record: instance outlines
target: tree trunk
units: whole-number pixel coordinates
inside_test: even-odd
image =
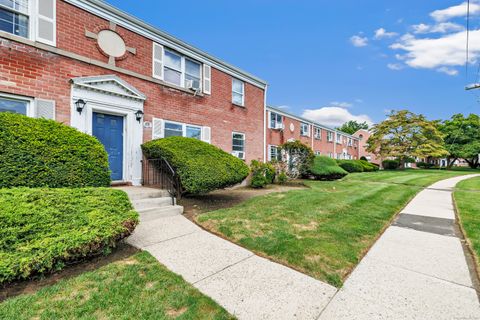
[[[470,168],[475,169],[479,166],[478,157],[477,155],[477,157],[473,158],[469,160],[470,159],[465,159],[468,164]]]
[[[402,157],[400,158],[399,159],[399,164],[400,162],[399,169],[401,170],[405,170],[405,167],[406,159]]]
[[[447,158],[447,168],[450,169],[451,169],[453,165],[458,158]]]

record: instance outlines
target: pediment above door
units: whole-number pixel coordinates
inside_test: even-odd
[[[146,100],[146,96],[141,92],[131,85],[119,77],[115,75],[101,75],[103,76],[84,77],[80,77],[71,79],[74,86],[93,91],[100,92],[105,94],[127,98],[139,101],[143,101]]]

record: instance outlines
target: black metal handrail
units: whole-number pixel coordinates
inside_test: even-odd
[[[144,158],[142,161],[142,185],[149,187],[160,188],[168,191],[172,199],[172,205],[175,205],[175,198],[180,198],[182,193],[181,190],[181,186],[179,178],[175,171],[166,159],[163,158],[149,159]]]

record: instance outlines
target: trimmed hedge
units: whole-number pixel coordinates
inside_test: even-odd
[[[0,239],[0,284],[16,280],[25,279],[38,274],[61,269],[68,263],[77,261],[90,256],[108,252],[121,239],[131,234],[138,221],[138,214],[134,211],[126,194],[119,190],[103,188],[46,189],[12,188],[14,189],[0,189],[0,221],[2,235]]]
[[[357,161],[355,160],[337,160],[337,162],[341,168],[348,172],[349,173],[355,173],[364,172],[363,165]]]
[[[399,169],[400,165],[400,162],[397,160],[391,160],[387,159],[387,160],[382,161],[382,165],[385,170],[394,170]]]
[[[379,171],[379,166],[369,162],[366,160],[358,160],[358,161],[363,167],[364,172],[370,172]]]
[[[424,162],[417,162],[416,164],[418,168],[429,169],[431,169],[435,167],[435,165],[430,163]]]
[[[325,156],[317,156],[314,158],[313,165],[310,167],[309,172],[311,176],[318,180],[334,180],[341,179],[349,173],[343,169],[339,166],[335,160]]]
[[[166,138],[149,141],[142,145],[142,149],[145,155],[149,159],[164,157],[174,168],[179,176],[184,193],[195,194],[205,193],[237,184],[243,181],[249,175],[249,167],[241,160],[212,145],[193,138],[175,137]]]
[[[254,188],[263,188],[269,184],[273,183],[275,179],[275,172],[276,174],[275,167],[270,163],[265,163],[255,160],[253,160],[250,167],[251,169],[252,177],[250,185]]]
[[[50,120],[29,118],[23,115],[5,112],[0,112],[0,187],[50,187],[54,188],[67,187],[94,187],[109,186],[111,181],[107,154],[102,144],[95,138],[66,125]]]

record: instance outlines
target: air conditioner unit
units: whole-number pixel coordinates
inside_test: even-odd
[[[245,153],[243,152],[237,151],[233,151],[231,154],[236,157],[240,159],[245,159]]]
[[[276,123],[275,128],[273,129],[280,130],[284,130],[284,128],[285,128],[283,123]]]
[[[187,89],[191,90],[196,91],[200,89],[198,86],[196,86],[193,80],[185,80],[185,85],[186,89]]]

